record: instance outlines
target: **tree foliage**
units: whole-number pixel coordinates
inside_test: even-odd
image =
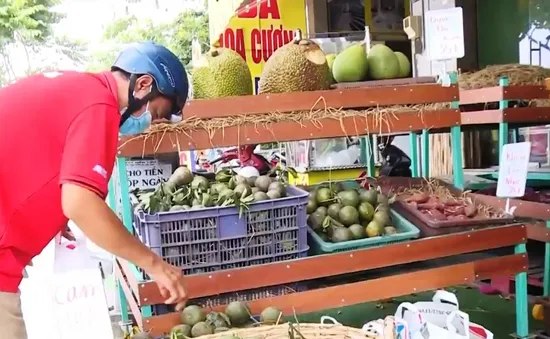
[[[13,42],[17,39],[31,41],[42,41],[48,37],[51,33],[52,24],[59,22],[62,16],[58,13],[54,12],[52,8],[59,3],[59,0],[0,0],[0,35],[1,43],[6,43]]]
[[[179,57],[186,66],[191,61],[191,41],[196,36],[202,44],[207,46],[209,42],[208,23],[208,15],[202,11],[187,10],[178,15],[173,21],[165,23],[158,23],[145,19],[139,19],[134,16],[129,16],[118,19],[109,25],[105,30],[100,50],[96,50],[89,65],[89,69],[95,71],[109,68],[119,51],[125,44],[133,42],[154,41],[167,47]]]

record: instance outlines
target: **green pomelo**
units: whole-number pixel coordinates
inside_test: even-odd
[[[402,53],[397,51],[395,54],[398,60],[399,64],[399,72],[398,77],[400,78],[404,78],[409,77],[409,76],[411,72],[411,63],[405,54]]]
[[[198,323],[206,320],[206,315],[202,308],[196,305],[189,305],[191,306],[188,306],[181,312],[180,317],[181,323],[187,325],[191,326],[191,327]]]
[[[191,326],[185,324],[181,324],[173,327],[170,332],[171,338],[176,339],[184,339],[191,336]]]
[[[360,199],[359,194],[356,190],[352,189],[348,190],[342,191],[337,194],[337,195],[341,204],[344,206],[351,206],[355,207],[359,205]]]
[[[378,193],[376,190],[372,189],[368,190],[362,190],[360,193],[360,200],[363,202],[367,202],[374,206],[377,204]]]
[[[387,212],[385,211],[378,211],[374,214],[373,219],[373,220],[377,222],[381,227],[384,227],[390,223],[390,218]]]
[[[327,214],[332,218],[334,219],[338,219],[339,216],[338,215],[340,211],[343,206],[339,203],[334,203],[330,205],[327,210]]]
[[[365,229],[362,225],[358,224],[353,224],[348,228],[353,235],[353,239],[362,239],[366,237]]]
[[[368,68],[367,56],[364,43],[358,43],[349,46],[336,56],[332,69],[332,74],[336,82],[340,83],[347,82],[357,82],[366,79]]]
[[[333,229],[331,239],[333,243],[336,243],[348,241],[355,239],[353,234],[348,228],[344,227],[337,227]]]
[[[331,84],[335,82],[335,81],[332,74],[332,68],[334,61],[336,57],[336,54],[332,53],[334,54],[328,54],[324,57],[326,57],[327,64],[329,68],[329,75],[330,79],[329,79]]]
[[[261,191],[263,192],[267,192],[269,189],[269,187],[272,182],[270,177],[268,176],[261,176],[257,178],[255,182],[255,186]]]
[[[202,321],[194,325],[191,330],[191,336],[196,338],[205,335],[213,334],[214,332],[214,328],[212,324],[207,322]]]
[[[282,322],[282,311],[274,307],[268,307],[261,312],[260,317],[260,321],[262,324],[266,324],[270,325],[275,324],[279,322]]]
[[[250,315],[248,307],[244,302],[235,301],[228,304],[226,308],[224,313],[228,316],[231,322],[232,326],[238,326],[242,325],[246,323],[250,320]]]
[[[322,187],[324,188],[319,188],[316,193],[316,198],[315,196],[318,205],[321,206],[328,206],[333,203],[334,193],[328,188]]]
[[[390,79],[397,78],[399,75],[400,67],[398,59],[394,52],[390,48],[385,45],[381,44],[377,44],[371,48],[367,58],[368,62],[368,68],[369,74],[371,79],[376,80]]]
[[[375,213],[375,209],[374,208],[370,203],[366,202],[362,202],[359,206],[358,208],[359,216],[360,220],[364,222],[370,222],[373,218]]]
[[[384,231],[384,228],[378,224],[375,220],[372,220],[367,226],[365,230],[367,235],[369,238],[374,237],[376,237],[382,235]]]
[[[308,199],[307,210],[307,214],[311,214],[311,213],[315,212],[318,206],[317,205],[317,201],[316,203],[315,199],[310,197],[309,201]]]
[[[351,206],[345,206],[343,207],[342,207],[338,214],[338,219],[343,225],[348,226],[358,223],[359,223],[359,213],[355,207]]]

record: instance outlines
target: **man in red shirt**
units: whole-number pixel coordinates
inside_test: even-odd
[[[167,303],[176,303],[180,307],[186,298],[181,270],[165,262],[127,231],[117,217],[105,203],[109,181],[117,152],[119,134],[136,134],[146,129],[152,120],[170,119],[172,115],[180,113],[188,94],[188,81],[184,67],[176,56],[164,47],[153,43],[140,43],[131,45],[121,53],[110,71],[97,74],[73,72],[57,72],[35,75],[21,80],[0,90],[0,327],[3,339],[26,339],[25,325],[23,321],[18,290],[24,268],[67,224],[68,219],[73,220],[90,240],[113,254],[130,261],[144,269],[157,284]]]

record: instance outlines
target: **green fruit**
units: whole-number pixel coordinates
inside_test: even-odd
[[[328,214],[328,210],[327,207],[323,206],[321,206],[317,208],[316,212],[320,213],[324,216],[326,216]]]
[[[263,192],[267,192],[272,181],[270,177],[265,175],[257,178],[255,182],[255,186],[261,191]]]
[[[181,312],[180,317],[181,323],[187,325],[191,326],[191,327],[198,323],[206,320],[206,315],[204,311],[203,311],[201,307],[195,305],[192,305],[185,307],[185,309]]]
[[[384,232],[386,235],[390,235],[395,234],[397,233],[397,229],[395,227],[391,226],[388,226],[384,227]]]
[[[209,183],[207,179],[205,177],[201,176],[196,176],[191,183],[191,187],[194,189],[199,189],[205,191],[209,188]]]
[[[349,229],[353,235],[353,239],[362,239],[366,237],[366,233],[365,229],[362,225],[358,224],[354,224],[350,226],[349,226],[348,230]]]
[[[281,198],[281,193],[277,190],[270,190],[265,194],[271,199],[277,199]]]
[[[260,191],[255,193],[254,194],[254,201],[263,201],[268,200],[270,199],[268,195],[265,193]]]
[[[359,216],[360,220],[364,222],[369,222],[372,220],[375,213],[375,209],[374,208],[370,203],[366,202],[361,202],[358,208]]]
[[[375,190],[371,189],[369,190],[362,190],[360,193],[360,200],[363,202],[367,202],[373,206],[374,206],[377,204],[378,192]]]
[[[174,193],[176,190],[176,183],[168,181],[162,184],[162,188],[163,192],[167,195]]]
[[[194,178],[194,176],[191,170],[185,166],[180,166],[173,172],[168,181],[169,182],[175,184],[175,186],[179,186],[186,185],[192,182]]]
[[[255,182],[257,179],[257,177],[248,177],[250,178],[246,178],[246,180],[247,184],[251,187],[254,187],[255,186]]]
[[[328,188],[323,187],[318,189],[316,195],[315,199],[316,199],[318,205],[323,206],[328,206],[334,202],[333,200],[334,196],[333,192]]]
[[[252,194],[252,191],[250,186],[245,182],[238,184],[233,191],[238,195],[236,196],[243,198],[248,196]]]
[[[336,56],[332,69],[332,74],[336,82],[340,83],[349,82],[358,82],[366,79],[368,68],[367,55],[364,43],[357,43],[349,46]]]
[[[410,76],[411,70],[411,63],[407,57],[406,55],[401,52],[397,51],[398,52],[394,52],[398,60],[399,64],[399,72],[398,76],[401,78],[405,78]]]
[[[348,241],[355,239],[353,234],[348,228],[344,227],[334,227],[332,231],[331,239],[333,243],[336,243]]]
[[[310,214],[314,212],[317,208],[317,204],[315,200],[311,198],[308,200],[307,209],[307,214]]]
[[[297,92],[323,90],[329,89],[330,83],[330,76],[329,69],[325,55],[319,46],[314,42],[310,40],[294,40],[277,49],[264,64],[258,85],[260,94],[265,93],[276,93]]]
[[[212,324],[211,323],[202,321],[192,326],[191,332],[191,336],[195,338],[198,337],[205,335],[213,334],[214,332],[214,328]]]
[[[343,207],[342,207],[338,214],[338,219],[343,225],[348,226],[358,223],[359,223],[359,214],[356,208],[352,206],[345,206]]]
[[[270,325],[278,323],[282,321],[282,312],[278,309],[274,307],[268,307],[261,312],[260,317],[260,321],[262,324],[266,324]]]
[[[231,49],[227,48],[214,48],[206,53],[194,64],[191,73],[191,78],[193,89],[195,99],[210,99],[235,96],[252,95],[253,93],[250,70],[245,60],[237,53]]]
[[[269,191],[278,191],[281,197],[285,197],[286,195],[286,189],[285,185],[279,182],[273,182],[269,185],[268,190]]]
[[[357,207],[360,201],[359,195],[357,191],[353,189],[354,190],[348,190],[340,192],[337,195],[340,202],[343,206],[350,206]]]
[[[370,78],[374,80],[390,79],[397,78],[399,75],[400,67],[398,59],[394,52],[387,46],[382,44],[375,44],[370,50],[367,58],[368,62],[368,70]]]
[[[144,332],[140,332],[140,333],[135,334],[130,337],[130,339],[154,339],[154,337],[148,333]]]
[[[251,187],[251,190],[253,194],[257,193],[258,192],[262,192],[259,188],[255,187]]]
[[[370,238],[379,236],[383,234],[383,227],[382,227],[374,220],[367,225],[367,226],[365,230],[368,237]]]
[[[343,206],[339,203],[334,203],[330,205],[327,210],[327,214],[332,218],[334,219],[338,219],[339,217],[339,213],[341,209]]]
[[[182,325],[177,325],[172,328],[170,332],[170,338],[173,339],[184,339],[191,336],[191,326],[184,324],[180,324]]]
[[[212,192],[214,193],[218,193],[218,194],[222,191],[228,188],[226,184],[224,183],[214,183],[211,187]]]
[[[246,323],[250,320],[250,313],[247,305],[243,302],[238,301],[234,301],[227,305],[224,313],[228,316],[233,326],[238,326],[242,325]]]
[[[384,227],[390,223],[390,218],[387,212],[383,211],[378,211],[374,214],[373,219],[373,220],[377,222],[381,227]]]

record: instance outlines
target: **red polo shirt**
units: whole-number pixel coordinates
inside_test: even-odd
[[[97,74],[73,72],[54,72],[28,77],[0,90],[0,292],[16,292],[22,277],[22,271],[32,258],[41,252],[44,248],[66,224],[67,220],[63,213],[61,203],[61,184],[69,182],[83,186],[95,192],[102,198],[107,196],[108,183],[114,164],[117,149],[120,115],[118,106],[116,82],[110,73]]]

